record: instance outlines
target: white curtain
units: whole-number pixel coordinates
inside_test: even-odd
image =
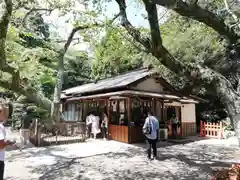
[[[80,117],[81,111],[81,107],[80,109],[81,105],[79,108],[79,105],[73,104],[66,104],[67,107],[65,111],[64,112],[65,121],[81,121],[81,115]]]

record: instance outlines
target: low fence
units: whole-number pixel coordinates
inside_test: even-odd
[[[222,139],[223,137],[223,123],[221,122],[217,123],[213,123],[200,121],[200,136],[203,137],[212,137]]]
[[[80,142],[84,142],[86,138],[85,136],[86,128],[85,123],[83,122],[63,122],[56,124],[45,123],[43,124],[39,123],[36,119],[32,124],[30,128],[30,141],[36,146],[46,146],[51,145],[66,144]]]

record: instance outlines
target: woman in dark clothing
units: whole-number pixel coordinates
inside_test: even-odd
[[[106,140],[107,133],[108,123],[108,117],[106,113],[104,113],[103,121],[102,121],[101,125],[102,131],[103,139]]]

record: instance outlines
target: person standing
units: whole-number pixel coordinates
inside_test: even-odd
[[[103,139],[106,140],[107,132],[108,122],[108,118],[106,113],[104,113],[104,115],[103,120],[101,124],[102,132]]]
[[[7,122],[8,116],[8,107],[4,104],[0,102],[0,180],[3,180],[4,176],[4,171],[5,165],[4,161],[5,157],[5,147],[8,146],[15,144],[15,142],[6,140],[6,132],[4,124]]]
[[[93,134],[94,139],[96,139],[97,134],[99,134],[101,132],[99,128],[99,123],[100,119],[99,116],[95,115],[97,113],[94,113],[92,120],[92,129],[91,133]]]
[[[145,121],[143,128],[143,132],[145,136],[147,145],[148,145],[148,158],[151,159],[151,151],[153,148],[153,158],[154,160],[157,156],[157,145],[156,147],[157,140],[157,136],[159,128],[159,123],[156,117],[153,116],[151,112],[148,112],[148,115]]]
[[[27,111],[26,115],[23,116],[21,123],[20,132],[20,136],[21,142],[23,145],[23,146],[27,144],[28,142],[29,144],[30,131],[29,129],[32,122],[32,118],[33,118],[31,115],[32,111],[31,109],[27,109]]]
[[[178,120],[175,114],[173,114],[171,120],[172,131],[172,135],[175,139],[177,136],[178,122]]]
[[[86,130],[87,138],[90,138],[91,134],[92,124],[92,120],[94,116],[93,115],[90,111],[88,115],[86,118]]]

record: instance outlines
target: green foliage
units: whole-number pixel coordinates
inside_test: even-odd
[[[70,50],[65,57],[65,72],[66,72],[64,80],[63,89],[66,89],[72,87],[77,86],[90,81],[91,66],[90,65],[88,54],[85,52],[79,52],[72,50]]]
[[[192,20],[177,16],[174,13],[169,20],[161,26],[161,31],[163,39],[164,44],[175,57],[187,63],[209,63],[209,59],[213,65],[217,63],[215,62],[220,60],[225,54],[225,42],[221,40],[217,33],[211,29],[203,25]]]
[[[47,98],[52,99],[53,94],[54,92],[55,78],[54,74],[51,70],[47,69],[44,71],[40,73],[42,74],[39,74],[37,81],[40,86],[39,89],[43,92],[44,96],[49,97]]]
[[[157,69],[166,80],[180,89],[186,81],[186,78],[175,74],[160,64],[158,60],[143,51],[142,46],[136,43],[124,29],[115,26],[109,27],[108,21],[105,21],[105,27],[93,27],[83,30],[78,33],[83,41],[90,43],[92,47],[93,58],[85,53],[72,49],[66,54],[65,61],[65,78],[63,87],[64,89],[88,82],[92,79],[98,79],[103,78],[144,66],[150,64],[154,64]],[[38,7],[40,2],[32,0],[30,1],[21,0],[17,2],[29,9],[15,8],[11,21],[7,37],[6,50],[7,60],[9,64],[20,71],[20,75],[26,85],[36,88],[41,94],[51,99],[52,98],[55,82],[57,62],[59,55],[58,51],[63,47],[63,44],[57,44],[50,40],[50,35],[55,32],[50,32],[49,25],[44,22],[42,12],[33,12],[23,21],[26,14],[30,9]],[[226,54],[225,50],[226,42],[222,41],[216,32],[200,23],[194,21],[171,13],[167,22],[161,25],[161,33],[164,45],[176,58],[180,59],[187,64],[196,62],[204,64],[217,69],[216,65],[220,65]],[[95,21],[100,22],[100,13],[104,12],[102,7],[113,0],[102,0],[82,1],[64,0],[66,1],[51,0],[46,4],[46,8],[54,9],[57,8],[61,16],[70,13],[74,20],[71,24],[75,27],[81,25],[89,25],[94,23]],[[224,9],[223,1],[219,0],[203,0],[198,2],[202,7],[207,8],[225,18],[226,22],[230,22],[232,18]],[[11,80],[10,76],[5,73],[1,73],[0,78]],[[138,30],[143,34],[149,34],[148,30],[143,28]],[[133,2],[137,6],[141,6],[143,2],[138,0]],[[88,10],[89,6],[94,6],[93,10]],[[80,5],[82,6],[78,9],[72,7]],[[86,5],[85,11],[82,7]]]
[[[112,27],[114,28],[109,28],[106,30],[106,34],[100,41],[100,42],[95,44],[93,49],[94,51],[94,57],[92,63],[92,77],[95,77],[97,79],[106,77],[141,67],[143,64],[143,59],[141,58],[142,52],[134,46],[134,44],[131,38],[127,35],[125,31],[119,28],[116,28]]]

